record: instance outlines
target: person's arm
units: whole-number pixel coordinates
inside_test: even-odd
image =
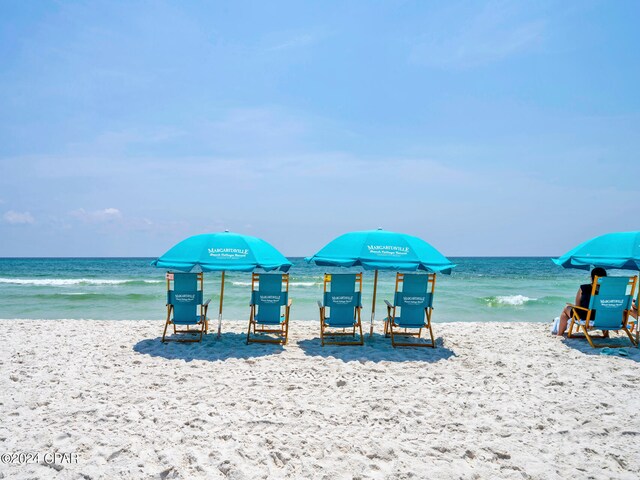
[[[582,295],[582,290],[580,287],[577,292],[574,305],[578,306],[582,305],[580,303]]]

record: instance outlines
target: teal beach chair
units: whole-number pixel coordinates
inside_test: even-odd
[[[589,333],[594,330],[609,331],[615,331],[624,330],[633,345],[638,346],[629,329],[629,314],[636,287],[637,277],[595,277],[594,279],[590,301],[588,308],[572,305],[572,316],[567,336],[572,338],[585,336],[592,348],[603,347],[608,345],[595,345],[592,338],[606,338],[605,334],[597,337]],[[579,311],[586,312],[586,318],[581,319],[579,315]],[[576,326],[576,333],[581,330],[583,335],[576,335],[572,330]]]
[[[404,346],[436,347],[435,341],[431,325],[431,319],[433,307],[433,298],[436,278],[435,274],[407,274],[397,273],[394,301],[394,305],[385,300],[387,307],[387,317],[385,321],[385,336],[390,336],[393,347]],[[395,337],[414,337],[421,338],[422,329],[428,330],[432,342],[397,342]]]
[[[255,342],[260,343],[267,343],[286,344],[288,339],[289,319],[292,302],[288,297],[289,274],[260,274],[254,273],[252,277],[250,313],[249,326],[247,334],[247,344]]]
[[[321,338],[322,345],[328,344],[341,345],[364,345],[361,320],[361,311],[362,273],[355,274],[324,274],[324,288],[323,301],[318,303],[320,312]],[[326,340],[325,337],[336,337],[340,338],[351,337],[354,340]],[[356,337],[359,330],[359,339]]]
[[[197,342],[201,341],[204,331],[208,328],[207,317],[207,310],[210,299],[203,303],[203,273],[167,273],[167,317],[163,334],[162,341]],[[169,325],[173,325],[174,334],[181,334],[179,338],[167,338],[166,335]],[[191,336],[199,334],[198,339]],[[196,325],[197,329],[189,328]],[[183,327],[179,331],[178,326]]]

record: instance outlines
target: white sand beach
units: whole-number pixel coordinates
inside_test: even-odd
[[[209,334],[201,344],[161,344],[162,321],[2,320],[3,346],[0,350],[1,394],[0,454],[40,453],[40,463],[0,464],[0,478],[112,479],[117,478],[226,478],[233,479],[290,478],[346,479],[447,478],[479,479],[492,478],[593,478],[636,479],[640,477],[640,350],[629,347],[629,357],[600,355],[583,341],[563,340],[548,335],[548,325],[526,323],[435,323],[438,349],[394,348],[379,334],[363,347],[320,347],[317,322],[292,322],[290,343],[286,346],[244,345],[245,322],[224,321],[222,341]],[[45,464],[42,455],[53,452],[73,454],[74,461]]]

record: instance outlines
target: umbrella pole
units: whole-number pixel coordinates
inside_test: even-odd
[[[371,320],[370,331],[370,338],[371,336],[372,338],[374,329],[375,311],[376,300],[377,286],[378,275],[378,271],[376,268],[374,275],[373,297],[372,304]]]
[[[639,330],[640,324],[640,284],[637,285],[638,291],[637,290],[636,309],[636,313],[637,311],[638,318],[636,318],[635,326],[636,330],[636,348],[640,348],[639,339],[640,341],[640,328]],[[640,273],[639,271],[638,278],[638,283],[640,283]]]
[[[221,336],[221,326],[222,318],[223,304],[224,290],[225,276],[225,272],[224,270],[222,271],[221,284],[220,301],[219,306],[218,325],[218,329],[217,338],[219,339]]]

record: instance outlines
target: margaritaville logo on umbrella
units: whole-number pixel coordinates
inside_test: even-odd
[[[376,255],[389,256],[403,256],[409,254],[409,247],[396,246],[390,245],[367,245],[369,253]]]
[[[210,257],[230,259],[243,258],[247,256],[250,250],[246,249],[225,248],[209,248],[208,251]]]

